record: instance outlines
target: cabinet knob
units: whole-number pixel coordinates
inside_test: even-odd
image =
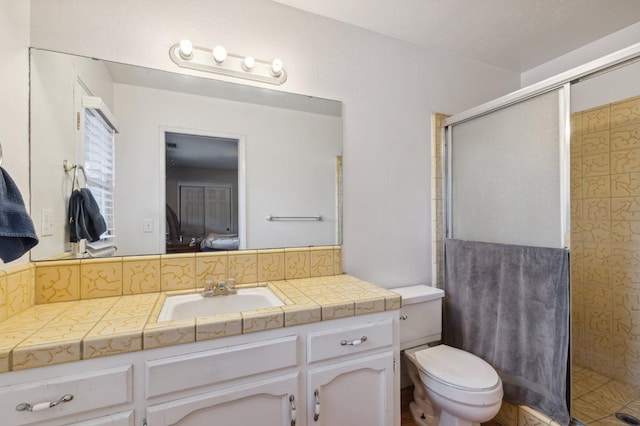
[[[71,394],[65,394],[59,399],[55,401],[45,402],[33,404],[27,403],[21,403],[16,406],[16,411],[31,411],[29,412],[37,411],[41,411],[50,408],[54,407],[61,403],[70,401],[74,399],[74,396]]]
[[[295,399],[294,395],[290,395],[289,400],[290,400],[291,418],[291,426],[295,426],[296,424],[296,412]]]
[[[398,318],[401,320],[407,320],[408,318],[408,316],[406,315],[402,315]]]
[[[315,400],[314,409],[314,421],[317,422],[320,416],[320,408],[319,391],[317,388],[314,392],[314,402]]]
[[[350,345],[355,346],[359,345],[367,340],[367,336],[362,336],[361,338],[349,341],[347,340],[343,340],[339,343],[343,346]]]

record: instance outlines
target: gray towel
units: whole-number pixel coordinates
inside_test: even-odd
[[[38,238],[36,234],[32,220],[27,212],[20,192],[17,186],[6,170],[0,167],[0,258],[5,262],[10,262],[20,257],[28,251],[38,243]]]
[[[499,374],[503,383],[505,399],[510,402],[529,406],[542,412],[562,424],[568,424],[570,420],[566,399],[566,387],[569,335],[569,255],[566,249],[531,247],[452,240],[445,240],[445,342],[479,356],[491,364]]]
[[[71,194],[69,201],[69,210],[68,210],[70,229],[70,242],[77,242],[83,238],[91,242],[99,240],[101,235],[107,230],[106,223],[100,211],[96,201],[89,189],[84,188],[75,190]]]

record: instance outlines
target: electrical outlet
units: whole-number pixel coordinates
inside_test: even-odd
[[[42,209],[41,214],[41,231],[40,236],[49,236],[53,235],[54,220],[53,215],[53,209]]]
[[[153,218],[144,218],[143,223],[143,232],[146,233],[153,233]]]

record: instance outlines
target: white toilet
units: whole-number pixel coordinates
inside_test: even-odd
[[[428,346],[427,344],[441,340],[443,291],[429,286],[420,285],[390,289],[402,296],[402,308],[400,312],[400,346],[405,355],[405,367],[414,386],[414,401],[409,405],[415,421],[422,426],[476,426],[493,418],[498,412],[501,406],[503,394],[502,383],[498,375],[491,365],[475,355],[446,345]]]

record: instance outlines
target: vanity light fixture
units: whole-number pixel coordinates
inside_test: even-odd
[[[222,46],[215,46],[212,52],[214,60],[217,64],[221,64],[225,61],[227,57],[227,53],[226,49]]]
[[[282,74],[283,70],[283,65],[282,61],[278,58],[277,58],[275,59],[274,59],[271,65],[271,72],[270,70],[271,75],[275,77],[279,77]]]
[[[193,46],[190,40],[182,40],[179,44],[179,53],[181,58],[187,60],[191,59],[193,56]]]
[[[221,46],[216,46],[212,49],[195,46],[188,40],[184,40],[170,47],[169,55],[173,62],[184,68],[215,73],[267,83],[279,85],[286,81],[287,75],[281,59],[275,59],[271,62],[260,60],[250,56],[241,56],[229,53]]]
[[[255,65],[255,60],[253,57],[249,56],[248,56],[244,58],[242,65],[243,69],[248,72],[252,71]]]

